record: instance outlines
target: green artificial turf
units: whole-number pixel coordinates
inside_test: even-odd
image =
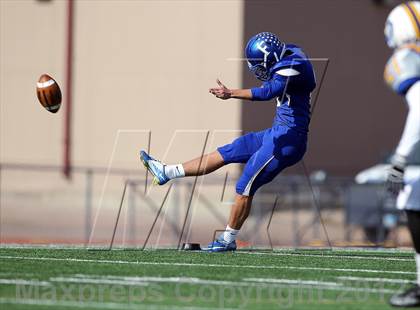
[[[78,248],[70,249],[48,248],[20,248],[2,247],[0,251],[0,309],[210,309],[234,308],[248,309],[391,309],[386,303],[392,293],[403,289],[415,280],[415,265],[412,252],[361,250],[284,250],[272,252],[262,251],[227,253],[222,254],[195,252],[182,252],[174,250],[148,250],[144,251],[130,250],[94,251]]]

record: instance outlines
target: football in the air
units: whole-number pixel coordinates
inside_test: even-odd
[[[60,109],[62,98],[62,96],[60,88],[56,81],[53,78],[46,74],[42,74],[37,83],[37,96],[39,101],[44,108],[48,111],[52,113],[56,113]]]

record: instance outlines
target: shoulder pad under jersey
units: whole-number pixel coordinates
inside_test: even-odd
[[[296,75],[300,73],[300,68],[306,61],[306,59],[301,58],[298,56],[293,57],[293,54],[292,56],[285,57],[287,58],[281,60],[272,67],[270,71],[273,74],[280,72],[285,72],[285,74],[281,74],[279,75],[290,76]]]
[[[401,95],[404,95],[407,91],[416,81],[420,80],[420,45],[411,44],[397,50],[391,57],[388,61],[386,65],[384,74],[384,78],[387,84],[396,92]]]

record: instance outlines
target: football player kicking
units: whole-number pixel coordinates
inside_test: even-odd
[[[396,93],[405,97],[408,108],[408,114],[404,130],[401,139],[391,160],[391,167],[388,173],[387,185],[390,192],[398,196],[397,201],[397,207],[406,211],[408,222],[408,226],[416,252],[415,257],[417,268],[417,278],[416,285],[407,291],[393,296],[390,300],[390,304],[394,306],[407,307],[420,306],[420,173],[404,183],[404,171],[408,162],[413,159],[414,154],[420,154],[420,1],[412,1],[398,6],[392,10],[387,19],[385,29],[385,36],[389,47],[395,49],[393,54],[386,66],[384,76],[386,81]]]
[[[153,158],[143,151],[139,153],[143,163],[153,176],[156,184],[162,185],[172,179],[182,177],[204,175],[212,172],[227,164],[236,163],[245,164],[244,170],[236,185],[236,195],[225,232],[207,246],[207,250],[213,252],[233,251],[237,249],[235,240],[238,233],[249,214],[254,194],[260,187],[274,179],[282,170],[299,162],[305,154],[307,143],[308,128],[310,120],[310,103],[311,93],[316,85],[312,64],[299,46],[282,43],[275,34],[268,32],[262,32],[252,37],[247,44],[245,52],[250,71],[263,82],[262,86],[249,89],[229,89],[217,79],[218,87],[209,89],[209,92],[221,100],[236,99],[259,101],[266,101],[276,98],[277,104],[276,114],[272,127],[262,131],[249,133],[236,139],[231,143],[220,147],[215,151],[182,164],[167,165]]]

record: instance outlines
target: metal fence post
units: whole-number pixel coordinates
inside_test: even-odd
[[[93,186],[93,172],[91,169],[87,169],[89,170],[86,170],[86,180],[85,201],[85,245],[88,245],[90,237],[91,231],[92,208]]]
[[[135,198],[136,188],[137,186],[135,182],[131,182],[129,183],[128,200],[128,204],[129,224],[129,228],[128,226],[129,232],[129,240],[129,244],[131,244],[135,245],[136,233],[136,211]]]
[[[319,240],[320,238],[320,229],[319,216],[316,208],[313,208],[312,226],[313,230],[312,232],[313,234],[313,239],[315,239]],[[316,185],[316,187],[314,187],[314,196],[315,196],[317,201],[320,201],[321,197],[320,189],[319,185]],[[316,201],[312,202],[315,203],[316,203]]]

